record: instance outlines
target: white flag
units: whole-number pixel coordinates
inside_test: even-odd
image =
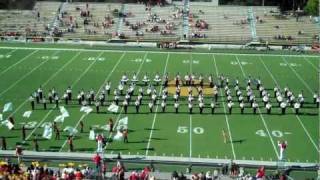
[[[32,112],[33,111],[25,111],[23,115],[23,117],[29,118],[31,116]]]
[[[7,102],[4,106],[3,111],[4,112],[12,111],[13,109],[13,105],[10,101],[8,104]]]
[[[44,128],[44,131],[42,137],[46,139],[51,139],[52,135],[52,129],[50,125],[46,125]]]
[[[63,117],[69,117],[69,113],[68,112],[65,108],[64,106],[60,106],[59,109],[60,107],[60,112]]]
[[[94,110],[90,107],[88,106],[82,106],[80,110],[80,112],[84,112],[88,114]]]
[[[77,129],[70,126],[68,126],[64,128],[64,131],[69,132],[69,135],[74,135],[79,132],[78,131]]]
[[[1,125],[3,125],[8,126],[6,127],[10,130],[15,126],[8,120],[4,120],[6,121],[1,121]]]
[[[89,136],[89,140],[95,140],[95,134],[94,130],[90,130]]]
[[[4,120],[3,119],[3,114],[0,114],[0,121]]]
[[[58,122],[61,123],[59,122],[63,123],[64,121],[64,116],[62,115],[58,115],[60,116],[56,116],[54,120],[54,122]]]
[[[117,126],[117,130],[128,129],[128,117],[123,117],[125,118],[120,119]]]
[[[123,137],[123,135],[118,129],[117,133],[113,138],[113,139],[118,141],[122,139]]]
[[[118,112],[119,106],[115,105],[116,104],[112,104],[108,107],[108,111],[113,112]]]

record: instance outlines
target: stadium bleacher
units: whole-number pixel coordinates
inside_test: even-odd
[[[173,5],[148,7],[143,4],[99,3],[68,3],[50,2],[43,1],[37,2],[33,10],[0,10],[0,32],[4,35],[31,35],[36,36],[49,34],[50,30],[53,26],[55,18],[58,17],[59,27],[55,27],[62,34],[65,39],[83,39],[106,40],[121,34],[124,38],[132,40],[140,39],[145,40],[174,39],[178,39],[183,37],[183,20],[182,16],[183,8],[183,3],[177,3]],[[224,43],[246,43],[252,40],[250,26],[248,20],[248,6],[216,6],[210,3],[191,3],[189,13],[189,33],[187,38],[192,41]],[[275,43],[293,43],[297,42],[310,43],[316,38],[319,28],[311,17],[305,16],[299,17],[298,22],[296,17],[292,15],[280,15],[278,8],[266,6],[264,7],[253,7],[253,13],[255,18],[257,35],[260,40],[264,42]],[[206,24],[205,28],[199,27],[201,23]],[[88,16],[84,13],[88,11],[90,13]],[[120,17],[117,15],[120,11]]]

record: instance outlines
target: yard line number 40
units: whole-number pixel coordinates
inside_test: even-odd
[[[271,135],[277,138],[280,138],[284,136],[282,135],[288,135],[292,133],[288,132],[283,132],[279,130],[272,130],[271,133]],[[262,137],[266,137],[268,136],[266,132],[264,130],[260,129],[261,130],[257,130],[255,134]]]

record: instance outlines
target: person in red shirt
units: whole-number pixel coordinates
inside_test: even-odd
[[[83,175],[79,169],[77,169],[75,173],[75,179],[78,180],[82,180],[83,179]]]
[[[264,166],[263,166],[259,168],[256,175],[256,178],[264,178],[265,176],[265,170]]]
[[[100,153],[96,153],[96,155],[92,158],[94,159],[92,159],[95,165],[96,165],[96,169],[99,174],[100,174],[101,170],[100,172],[101,168],[101,163],[102,159],[100,155],[98,154]]]
[[[129,177],[129,180],[139,180],[139,177],[137,172],[135,171],[133,171]]]

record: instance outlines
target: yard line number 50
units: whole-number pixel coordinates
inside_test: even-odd
[[[177,133],[182,133],[180,134],[188,133],[189,131],[189,127],[185,126],[178,126]],[[204,129],[201,127],[194,127],[193,129],[193,133],[196,134],[202,134],[204,133]]]

